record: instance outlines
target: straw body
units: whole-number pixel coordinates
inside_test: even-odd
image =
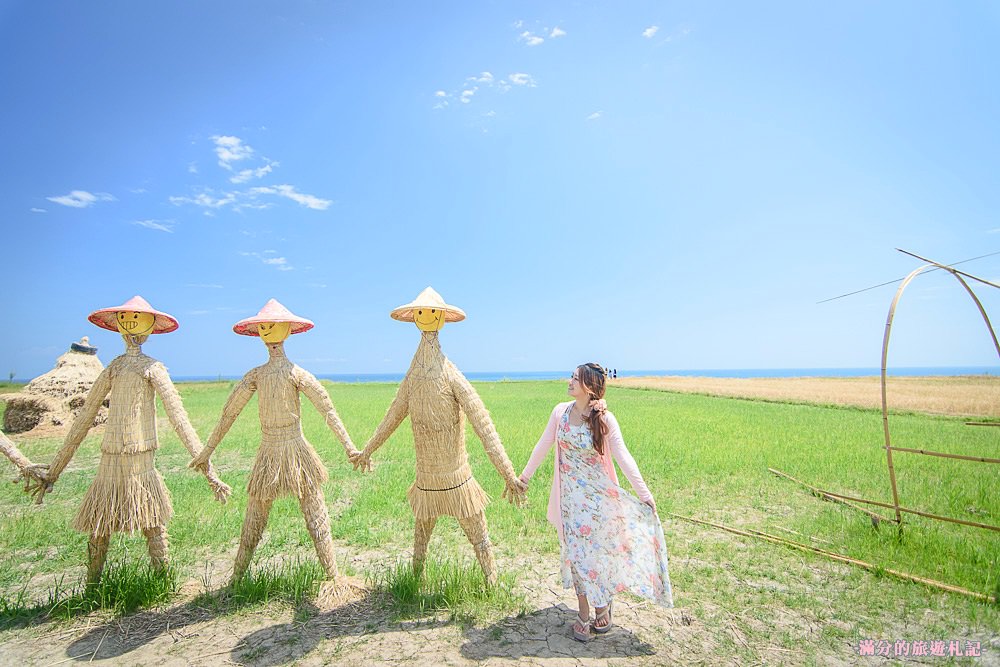
[[[165,525],[172,515],[171,496],[154,464],[154,452],[158,448],[155,397],[159,394],[169,419],[182,442],[193,456],[200,452],[201,444],[184,410],[179,396],[165,368],[161,363],[142,353],[138,345],[130,345],[125,353],[112,361],[96,380],[61,449],[50,466],[49,483],[54,484],[92,426],[94,417],[106,398],[110,398],[109,416],[101,446],[102,455],[94,481],[86,493],[72,525],[77,530],[97,534],[138,531]]]
[[[324,418],[327,425],[342,444],[348,456],[358,454],[327,392],[313,375],[289,361],[285,356],[282,343],[267,345],[271,357],[267,363],[248,372],[230,395],[219,422],[202,451],[191,463],[192,468],[207,465],[211,456],[253,394],[257,393],[261,434],[261,444],[253,464],[248,485],[248,505],[233,573],[234,580],[245,572],[265,528],[272,503],[278,497],[292,495],[298,499],[320,561],[328,577],[335,578],[337,574],[328,515],[322,488],[329,476],[324,464],[302,432],[301,421],[300,393],[304,394]]]

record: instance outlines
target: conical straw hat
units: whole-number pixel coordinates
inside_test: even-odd
[[[314,327],[314,323],[310,320],[295,315],[279,302],[272,298],[263,307],[256,316],[239,321],[232,327],[235,333],[248,336],[259,336],[257,325],[261,323],[287,322],[291,323],[290,334],[295,334],[304,332]]]
[[[465,319],[466,315],[460,308],[445,303],[442,297],[431,287],[427,287],[410,303],[395,308],[390,314],[393,319],[405,322],[414,322],[414,312],[421,309],[433,309],[445,311],[445,322],[457,322]]]
[[[118,332],[116,317],[117,312],[129,311],[153,314],[155,316],[153,328],[150,333],[155,334],[169,333],[176,330],[179,326],[178,321],[169,314],[155,310],[145,299],[138,295],[133,297],[120,306],[105,308],[95,311],[88,316],[88,320],[100,327],[112,331]]]

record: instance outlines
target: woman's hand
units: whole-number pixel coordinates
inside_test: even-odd
[[[655,514],[657,511],[657,509],[655,501],[652,497],[647,500],[643,501],[646,505],[650,507],[653,511]]]

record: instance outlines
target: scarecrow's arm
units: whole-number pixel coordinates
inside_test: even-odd
[[[158,362],[149,367],[147,375],[157,393],[160,397],[169,420],[172,426],[186,448],[193,457],[197,457],[201,453],[203,448],[196,432],[191,424],[180,397],[168,374],[166,368]],[[210,463],[199,469],[206,477],[216,499],[224,503],[231,492],[231,488],[219,479]]]
[[[0,452],[10,460],[18,469],[19,474],[12,482],[16,484],[23,481],[23,490],[27,493],[34,496],[40,493],[44,496],[44,490],[47,483],[46,472],[48,466],[32,464],[6,436],[0,431]]]
[[[316,408],[324,417],[327,425],[341,442],[349,458],[361,454],[355,447],[327,392],[315,376],[301,368],[296,368],[296,381],[299,388]]]
[[[80,412],[74,420],[61,448],[50,465],[47,475],[48,488],[55,484],[62,472],[73,456],[84,438],[92,427],[95,418],[102,404],[107,397],[111,389],[110,368],[105,368],[95,381]],[[41,496],[37,496],[35,502],[41,502]]]
[[[18,469],[22,473],[32,465],[31,461],[21,453],[19,449],[0,431],[0,453],[9,459]]]
[[[408,414],[408,402],[409,384],[405,377],[386,414],[374,433],[369,440],[363,452],[353,457],[352,461],[354,468],[364,471],[371,470],[370,456],[381,446],[402,422]]]
[[[206,443],[205,448],[190,462],[189,467],[200,469],[208,465],[211,456],[218,445],[223,439],[257,388],[255,372],[251,371],[235,387],[228,398],[219,421]]]
[[[481,441],[490,460],[507,483],[503,495],[513,503],[520,505],[523,501],[527,485],[518,478],[504,448],[487,409],[478,394],[461,372],[449,362],[448,371],[449,382],[463,412],[467,415],[475,433]]]

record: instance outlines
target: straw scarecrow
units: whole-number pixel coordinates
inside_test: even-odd
[[[311,321],[294,315],[272,298],[256,316],[242,320],[232,327],[237,334],[260,337],[268,348],[269,362],[249,371],[231,393],[218,424],[207,442],[205,450],[190,464],[196,467],[208,464],[209,458],[253,394],[257,392],[262,436],[261,445],[253,465],[248,486],[248,505],[233,571],[233,581],[244,574],[264,531],[273,501],[281,496],[292,495],[298,499],[318,556],[328,578],[336,579],[338,575],[330,529],[328,512],[321,486],[329,478],[324,464],[302,432],[299,394],[303,392],[324,418],[327,425],[342,444],[349,458],[361,454],[355,448],[327,392],[313,375],[289,361],[284,352],[284,341],[290,335],[307,331],[315,326]]]
[[[421,332],[421,341],[407,373],[384,418],[360,455],[353,458],[356,469],[371,470],[370,458],[409,414],[413,432],[416,461],[416,479],[406,494],[415,517],[413,568],[418,574],[422,571],[431,534],[440,515],[455,516],[473,547],[488,584],[494,584],[497,576],[490,543],[484,510],[489,498],[473,476],[466,451],[464,419],[467,415],[489,458],[507,483],[503,495],[517,505],[523,504],[526,486],[518,479],[483,402],[466,378],[443,354],[438,337],[444,323],[462,321],[466,315],[461,309],[447,304],[437,292],[428,286],[415,300],[392,311],[391,317],[399,321],[414,322]]]
[[[23,481],[25,491],[31,493],[36,489],[42,488],[46,483],[45,471],[47,466],[34,464],[0,431],[0,453],[7,457],[18,470],[18,475],[12,482],[16,484]]]
[[[163,571],[168,564],[168,542],[166,526],[173,512],[169,492],[154,465],[154,454],[158,447],[155,396],[159,395],[171,425],[192,456],[198,455],[202,447],[184,409],[180,398],[163,364],[144,354],[140,347],[149,335],[172,332],[179,327],[173,316],[155,310],[142,297],[136,296],[120,306],[96,310],[87,319],[101,328],[120,332],[126,344],[126,353],[112,360],[97,378],[46,475],[47,486],[37,494],[38,501],[52,488],[93,425],[95,416],[105,399],[110,397],[109,415],[101,446],[101,458],[94,481],[86,492],[72,527],[90,534],[87,580],[90,584],[99,580],[107,554],[111,533],[141,531],[146,537],[152,568]],[[231,488],[221,481],[207,464],[201,470],[208,480],[216,499],[225,503]]]

